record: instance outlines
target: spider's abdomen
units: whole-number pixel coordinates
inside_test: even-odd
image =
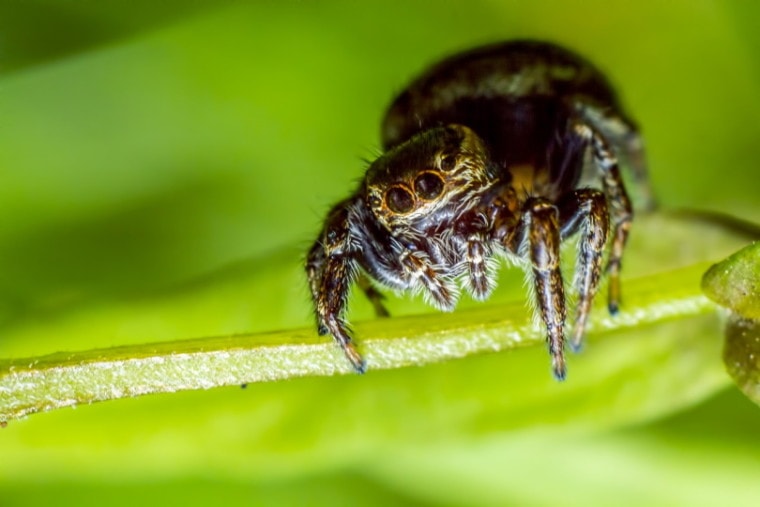
[[[477,49],[443,60],[414,81],[395,99],[385,116],[382,129],[383,145],[388,149],[429,128],[453,123],[465,125],[472,129],[484,140],[493,161],[503,168],[530,165],[540,171],[547,169],[546,176],[560,187],[569,188],[576,184],[582,168],[582,153],[572,153],[572,146],[563,151],[563,161],[551,162],[552,143],[566,130],[574,97],[584,97],[603,107],[615,111],[619,109],[614,93],[604,76],[585,60],[571,52],[551,44],[529,41],[513,41]]]
[[[530,41],[510,41],[458,54],[443,60],[416,79],[394,100],[386,114],[382,128],[383,143],[386,150],[402,142],[418,132],[445,123],[461,123],[467,125],[474,120],[481,120],[475,131],[482,135],[491,127],[482,120],[515,119],[526,113],[519,110],[529,104],[561,103],[565,98],[577,95],[589,96],[597,105],[618,110],[615,94],[604,76],[586,60],[567,50],[549,43]],[[493,112],[477,111],[490,105]]]

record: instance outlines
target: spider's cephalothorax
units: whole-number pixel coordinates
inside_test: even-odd
[[[371,164],[357,192],[331,209],[321,234],[309,252],[306,266],[320,333],[334,336],[358,372],[367,366],[354,346],[343,316],[350,287],[355,280],[371,300],[379,315],[387,315],[379,294],[368,278],[394,289],[421,292],[426,299],[442,310],[454,309],[460,284],[477,299],[486,299],[495,285],[495,258],[507,256],[520,261],[531,272],[537,306],[546,331],[555,376],[565,378],[564,354],[566,302],[560,264],[560,242],[578,232],[578,260],[573,286],[578,301],[569,343],[577,349],[581,344],[591,304],[599,283],[603,256],[608,243],[609,311],[616,313],[620,298],[619,277],[622,255],[632,219],[632,207],[621,178],[617,158],[624,159],[641,188],[646,207],[651,205],[641,140],[634,125],[623,114],[607,81],[594,67],[576,55],[551,44],[528,41],[516,41],[481,48],[446,59],[413,82],[391,105],[383,125],[384,154]]]

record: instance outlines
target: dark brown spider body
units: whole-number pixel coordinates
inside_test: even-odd
[[[610,275],[609,309],[614,313],[618,309],[620,261],[632,218],[632,209],[618,169],[617,156],[626,159],[648,198],[642,145],[636,129],[623,114],[606,79],[586,61],[565,50],[546,43],[519,41],[481,48],[444,60],[412,83],[391,105],[383,124],[383,142],[386,152],[371,164],[356,194],[332,208],[319,238],[308,254],[307,269],[320,332],[333,334],[357,370],[364,371],[366,364],[353,345],[343,317],[351,283],[356,279],[382,316],[387,314],[366,275],[395,290],[422,292],[426,299],[442,310],[453,310],[462,285],[477,299],[486,299],[495,285],[495,259],[506,256],[532,272],[536,302],[545,327],[555,376],[565,378],[564,348],[566,311],[564,288],[559,262],[560,241],[575,233],[581,233],[574,287],[579,299],[570,343],[577,348],[581,344],[590,307],[600,280],[602,260],[610,228],[613,232],[607,270]]]

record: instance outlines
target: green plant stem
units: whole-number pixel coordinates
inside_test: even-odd
[[[113,348],[73,353],[59,353],[35,358],[0,361],[0,423],[37,412],[94,402],[159,393],[201,389],[306,376],[322,376],[350,373],[352,369],[332,340],[316,336],[311,328],[284,331]],[[543,345],[543,336],[532,324],[524,305],[520,302],[503,306],[491,306],[444,315],[438,314],[370,321],[357,324],[356,330],[371,371],[430,363],[488,352]],[[693,317],[713,311],[716,306],[701,294],[697,281],[708,265],[698,264],[685,269],[628,281],[626,285],[625,306],[619,315],[611,317],[598,306],[588,327],[591,334],[604,334],[637,326]]]

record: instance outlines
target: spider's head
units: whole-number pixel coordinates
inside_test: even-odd
[[[364,187],[365,202],[378,220],[389,230],[427,220],[434,214],[445,213],[442,219],[472,207],[475,203],[473,198],[492,184],[495,178],[484,143],[478,135],[468,127],[453,124],[447,126],[430,129],[417,134],[405,142],[393,148],[372,163],[365,176]]]

